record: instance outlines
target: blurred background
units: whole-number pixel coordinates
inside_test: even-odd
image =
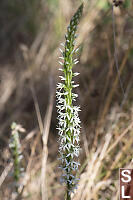
[[[0,7],[0,112],[0,200],[10,200],[14,190],[12,172],[13,172],[9,142],[11,134],[11,125],[14,121],[22,126],[25,131],[20,132],[20,137],[23,155],[22,165],[25,170],[23,191],[19,199],[36,200],[46,199],[57,200],[63,199],[65,189],[60,185],[59,180],[61,173],[58,167],[58,137],[56,128],[57,122],[56,103],[55,92],[59,74],[58,70],[59,66],[58,61],[60,43],[65,41],[64,36],[68,25],[71,18],[82,1],[79,0],[1,0]],[[76,91],[79,96],[77,105],[81,105],[80,117],[82,122],[81,137],[81,145],[82,149],[80,157],[81,165],[80,169],[78,173],[80,180],[77,192],[71,199],[78,200],[110,200],[117,200],[119,196],[118,185],[119,168],[124,167],[133,168],[132,158],[133,154],[133,45],[133,0],[124,0],[122,5],[114,8],[114,21],[116,25],[114,30],[112,25],[113,21],[112,16],[112,0],[85,0],[83,16],[78,28],[78,36],[76,45],[80,48],[77,58],[81,61],[74,67],[74,71],[81,72],[76,81],[80,86]],[[116,31],[116,41],[119,70],[124,91],[124,96],[121,89],[117,71],[114,60],[114,47],[113,32]]]

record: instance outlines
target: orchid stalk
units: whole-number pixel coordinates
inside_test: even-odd
[[[14,122],[13,122],[11,126],[12,131],[11,132],[11,138],[9,146],[11,150],[13,163],[13,169],[14,167],[13,173],[15,185],[16,193],[18,193],[18,190],[20,185],[19,181],[22,174],[23,168],[21,168],[21,163],[20,163],[23,156],[22,157],[21,146],[19,136],[19,132],[24,132],[24,129],[20,126],[22,125],[19,125]]]
[[[79,50],[75,48],[75,43],[77,26],[78,26],[82,14],[83,8],[83,4],[81,4],[77,11],[72,18],[70,22],[70,24],[67,29],[67,33],[65,36],[66,42],[65,40],[65,45],[61,45],[64,46],[64,52],[61,48],[60,50],[62,55],[59,58],[63,61],[59,61],[62,67],[62,68],[58,69],[61,70],[63,74],[64,75],[60,76],[62,82],[57,84],[57,89],[56,93],[57,99],[58,125],[59,143],[60,143],[59,150],[60,156],[59,160],[61,161],[61,167],[64,173],[63,173],[62,177],[62,181],[66,183],[67,192],[66,193],[66,200],[70,200],[71,198],[71,194],[77,186],[78,179],[76,177],[76,173],[80,164],[77,160],[78,160],[80,148],[79,142],[80,140],[79,135],[80,137],[80,121],[79,116],[78,114],[80,110],[80,106],[76,106],[72,103],[77,100],[75,99],[79,96],[77,94],[73,93],[72,89],[78,87],[78,84],[75,84],[72,78],[80,74],[78,73],[74,73],[72,69],[74,65],[78,63],[78,60],[73,58],[75,53]]]

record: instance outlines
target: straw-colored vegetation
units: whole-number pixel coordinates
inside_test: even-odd
[[[15,0],[10,1],[6,0],[1,0],[0,7],[0,23],[1,27],[0,36],[0,84],[0,200],[64,200],[65,188],[59,181],[62,173],[59,168],[58,153],[58,136],[56,128],[57,122],[56,101],[55,92],[59,74],[58,70],[59,44],[65,41],[64,37],[66,30],[71,18],[82,1],[62,0],[25,0],[21,1]],[[119,168],[124,167],[133,168],[133,77],[132,73],[133,55],[133,0],[123,0],[123,4],[114,8],[114,17],[115,31],[112,25],[113,24],[112,11],[112,0],[84,0],[84,10],[78,31],[78,35],[75,48],[79,48],[78,55],[79,63],[73,68],[75,72],[80,72],[80,76],[75,78],[76,82],[80,86],[74,89],[78,95],[78,101],[75,105],[81,105],[80,120],[81,118],[81,140],[80,145],[83,149],[80,153],[80,161],[81,165],[77,174],[80,179],[76,193],[71,196],[71,200],[118,200],[119,196],[119,186],[118,182],[119,174]],[[25,169],[17,187],[17,196],[16,193],[16,184],[13,176],[14,172],[12,153],[9,147],[11,135],[11,126],[12,122],[16,122],[18,129],[23,157],[21,161],[21,167]],[[114,38],[113,36],[114,30],[116,34],[115,43],[117,50],[117,55],[119,71],[116,68],[116,61],[114,58]],[[120,83],[121,78],[122,88]],[[122,87],[124,91],[123,95]]]

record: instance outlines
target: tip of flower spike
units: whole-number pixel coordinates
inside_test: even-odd
[[[82,3],[79,8],[80,11],[82,12],[84,5],[84,3]]]
[[[83,3],[82,3],[77,10],[77,11],[73,17],[72,18],[70,24],[73,25],[73,22],[77,22],[75,23],[78,24],[82,14],[83,10]]]

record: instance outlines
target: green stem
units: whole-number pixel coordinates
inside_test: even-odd
[[[65,200],[71,200],[71,197],[69,191],[67,191]]]

